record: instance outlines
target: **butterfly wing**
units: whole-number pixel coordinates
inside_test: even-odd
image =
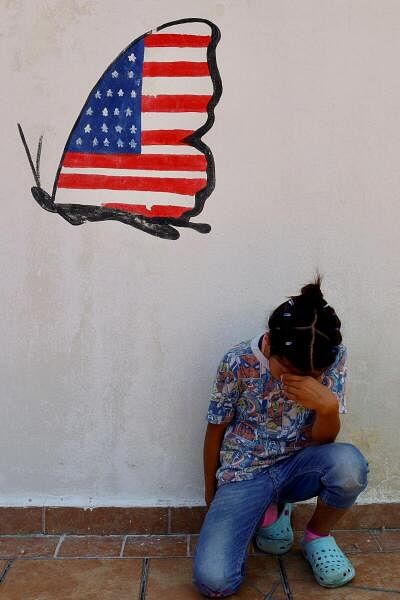
[[[198,19],[185,19],[163,25],[139,38],[124,50],[106,70],[89,95],[67,141],[56,177],[53,192],[55,204],[80,205],[80,215],[84,218],[85,208],[102,207],[109,218],[112,211],[141,215],[151,218],[181,221],[199,213],[215,185],[213,154],[200,138],[214,123],[214,108],[220,98],[222,87],[216,63],[215,49],[220,37],[219,29],[210,21]]]

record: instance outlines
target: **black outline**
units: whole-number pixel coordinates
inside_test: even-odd
[[[214,110],[222,94],[222,83],[216,60],[216,48],[221,36],[219,28],[209,20],[200,18],[187,18],[169,22],[149,31],[137,38],[124,49],[120,53],[105,70],[88,95],[67,139],[56,174],[51,197],[40,185],[39,168],[42,143],[42,136],[40,137],[36,160],[36,170],[20,124],[17,124],[37,186],[31,188],[32,195],[41,207],[48,211],[57,213],[73,225],[80,225],[87,221],[116,220],[140,229],[152,235],[166,239],[178,239],[180,234],[172,225],[179,227],[188,227],[202,233],[208,233],[211,229],[210,225],[202,223],[193,223],[189,220],[202,212],[206,200],[215,188],[215,164],[211,150],[200,138],[211,129],[215,119]],[[207,48],[207,60],[214,90],[207,107],[207,122],[182,141],[200,150],[205,156],[207,161],[207,186],[195,194],[195,203],[194,208],[184,213],[180,218],[164,217],[149,217],[106,207],[80,204],[67,204],[55,203],[57,183],[61,170],[63,161],[70,139],[85,106],[90,96],[107,70],[132,46],[151,33],[176,25],[192,22],[200,22],[205,23],[211,28],[211,40]]]

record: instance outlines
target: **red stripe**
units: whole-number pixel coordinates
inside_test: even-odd
[[[147,209],[145,205],[135,205],[119,203],[103,203],[102,206],[108,208],[113,208],[142,215],[153,217],[171,217],[178,218],[185,212],[192,209],[190,207],[166,206],[152,206],[151,209]]]
[[[59,188],[86,189],[132,190],[141,191],[155,191],[173,193],[185,195],[193,195],[206,186],[207,182],[205,179],[142,177],[119,177],[100,175],[83,175],[65,174],[61,173],[59,177],[57,185]]]
[[[207,112],[207,106],[211,98],[211,95],[160,95],[156,96],[142,96],[142,112]]]
[[[175,61],[177,62],[145,62],[143,65],[143,76],[154,77],[180,77],[191,76],[196,77],[209,76],[210,74],[208,64],[207,62]]]
[[[207,167],[207,161],[204,155],[177,155],[155,154],[147,154],[142,155],[138,154],[120,154],[114,155],[67,152],[64,157],[63,166],[68,167],[118,168],[170,171],[206,171]]]
[[[171,145],[182,144],[185,138],[193,133],[193,130],[149,130],[145,131],[142,131],[142,145]]]
[[[186,34],[151,34],[145,37],[144,42],[145,47],[207,47],[211,40],[211,36]]]

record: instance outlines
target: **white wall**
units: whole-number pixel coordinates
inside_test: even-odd
[[[348,415],[344,416],[340,439],[356,443],[371,461],[370,485],[359,502],[399,501],[399,308],[400,70],[400,4],[394,0],[213,1],[209,0],[120,0],[114,6],[105,0],[2,0],[2,152],[0,332],[2,341],[1,372],[0,505],[168,505],[203,504],[202,448],[209,391],[219,359],[231,345],[262,330],[267,313],[311,279],[317,265],[325,275],[324,293],[342,319],[344,339],[349,349]],[[212,19],[221,29],[222,37],[216,53],[224,87],[214,126],[204,139],[212,147],[216,165],[216,188],[197,220],[213,225],[208,236],[182,229],[179,241],[161,240],[117,222],[90,223],[77,227],[40,208],[29,193],[33,181],[15,125],[20,120],[32,148],[43,131],[42,184],[50,192],[67,135],[92,85],[119,51],[144,32],[170,20],[193,16]]]

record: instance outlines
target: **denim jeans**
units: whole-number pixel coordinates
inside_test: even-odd
[[[317,496],[327,505],[341,509],[351,507],[360,493],[367,485],[368,463],[360,451],[350,443],[334,443],[315,445],[303,449],[265,469],[250,480],[225,483],[218,488],[206,514],[200,533],[194,557],[192,582],[199,592],[208,597],[222,597],[230,595],[237,591],[245,576],[246,555],[249,543],[261,523],[265,511],[272,502],[297,502]]]

